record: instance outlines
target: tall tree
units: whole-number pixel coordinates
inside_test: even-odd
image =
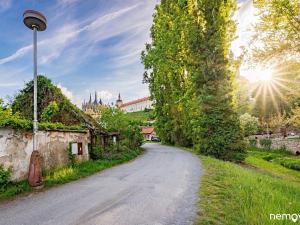
[[[151,30],[152,43],[146,46],[146,51],[142,53],[142,60],[145,66],[145,79],[149,84],[151,94],[155,102],[157,125],[157,130],[163,141],[170,143],[183,144],[194,144],[199,151],[226,160],[242,160],[244,156],[244,147],[238,118],[234,104],[233,83],[234,77],[233,66],[229,50],[231,42],[234,36],[235,25],[231,18],[235,8],[235,0],[176,0],[162,0],[160,5],[156,9],[154,17],[154,23]]]
[[[235,0],[203,0],[198,2],[196,10],[201,12],[199,16],[204,19],[198,19],[203,35],[203,40],[192,47],[198,56],[198,65],[194,73],[194,87],[197,94],[197,100],[200,106],[200,116],[195,120],[198,120],[195,127],[194,140],[200,152],[211,155],[226,160],[243,160],[245,151],[242,134],[234,103],[235,98],[233,94],[233,83],[235,79],[234,69],[230,52],[231,41],[234,39],[236,26],[232,18],[232,16],[236,9]]]

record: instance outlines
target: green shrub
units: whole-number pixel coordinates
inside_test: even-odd
[[[239,117],[241,128],[244,133],[245,136],[247,136],[255,134],[258,132],[259,123],[258,118],[254,117],[247,113],[245,113]]]
[[[92,149],[91,147],[89,154],[90,154],[90,158],[93,160],[98,160],[103,158],[103,152],[104,152],[103,148],[99,147],[93,147]]]
[[[11,170],[9,168],[8,170],[4,169],[3,165],[0,165],[0,191],[4,191],[9,183],[10,183],[11,174]]]
[[[251,147],[256,147],[257,145],[257,139],[249,139],[249,143]]]
[[[73,167],[76,165],[76,158],[74,154],[72,154],[72,143],[70,143],[67,151],[68,151],[69,164]]]
[[[261,147],[266,148],[264,149],[270,150],[271,149],[272,141],[271,139],[260,139],[259,144],[260,142]]]
[[[50,122],[52,118],[59,110],[59,108],[56,102],[54,101],[52,102],[50,102],[48,106],[45,108],[44,109],[41,115],[41,120],[46,122]]]
[[[66,125],[62,123],[58,122],[54,123],[48,122],[42,122],[40,123],[39,124],[39,128],[43,130],[44,129],[57,130],[55,129],[66,130],[83,130],[83,128],[81,126],[77,125]]]

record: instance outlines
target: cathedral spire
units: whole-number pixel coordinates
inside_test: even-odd
[[[89,104],[93,103],[92,102],[91,92],[90,95]]]
[[[97,96],[97,92],[95,90],[95,96],[94,105],[97,105],[98,103]]]

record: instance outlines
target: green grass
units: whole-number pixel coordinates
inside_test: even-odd
[[[242,225],[296,224],[290,220],[269,220],[270,213],[289,213],[291,214],[296,213],[300,214],[300,172],[286,168],[276,163],[267,161],[261,158],[268,153],[250,152],[246,160],[247,165],[240,165],[229,162],[227,162],[204,156],[200,156],[205,172],[201,180],[201,185],[199,193],[199,215],[195,224],[200,225],[206,224],[209,225],[216,224],[233,225],[237,224]],[[281,153],[277,153],[283,157],[289,157],[289,154]]]
[[[137,121],[143,121],[141,122],[149,121],[153,120],[154,116],[154,114],[153,110],[151,110],[146,112],[144,111],[135,112],[127,113],[127,114],[130,118],[131,119]]]
[[[44,176],[44,187],[47,188],[61,184],[67,183],[81,178],[86,177],[95,173],[114,166],[131,160],[133,159],[142,153],[142,149],[136,149],[138,150],[133,150],[129,152],[123,153],[120,157],[120,153],[117,159],[105,160],[90,161],[86,161],[79,163],[72,167],[71,166],[57,169],[53,171],[47,172]],[[19,195],[17,194],[22,194],[32,192],[33,190],[29,185],[27,181],[21,181],[23,182],[9,184],[5,191],[0,192],[0,200],[10,199],[10,198]]]

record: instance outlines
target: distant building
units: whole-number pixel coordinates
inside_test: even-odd
[[[84,102],[82,104],[82,110],[86,113],[92,116],[97,116],[99,113],[99,106],[104,106],[102,101],[100,97],[99,101],[98,102],[97,94],[95,91],[95,98],[93,102],[92,100],[91,93],[90,96],[89,100],[87,103],[84,99]]]
[[[155,130],[154,132],[154,127],[143,127],[142,129],[142,133],[144,137],[144,139],[149,140],[153,139],[151,138],[154,137],[156,136]]]
[[[142,98],[127,102],[123,103],[123,101],[121,98],[120,93],[116,102],[116,106],[126,112],[133,112],[142,111],[146,109],[153,109],[153,105],[152,107],[153,102],[150,99],[150,97],[146,97]]]

